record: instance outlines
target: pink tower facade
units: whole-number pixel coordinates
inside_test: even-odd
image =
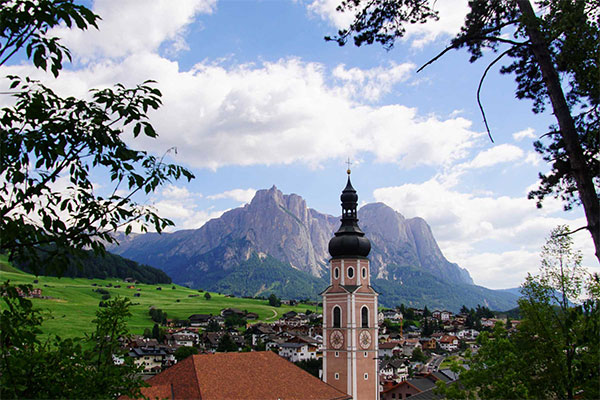
[[[370,251],[370,243],[358,226],[357,211],[358,198],[348,175],[348,183],[341,196],[342,204],[342,224],[329,243],[329,251],[332,257],[330,263],[330,286],[322,293],[323,301],[323,332],[324,342],[323,381],[348,394],[355,400],[378,399],[379,394],[378,377],[378,346],[377,299],[378,295],[370,285],[370,264],[367,257]]]

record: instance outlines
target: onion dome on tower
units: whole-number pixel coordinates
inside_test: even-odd
[[[363,258],[367,257],[370,251],[371,247],[370,241],[366,238],[364,232],[359,228],[357,216],[358,196],[350,181],[350,169],[347,170],[348,178],[347,184],[342,192],[341,197],[342,214],[341,225],[333,238],[329,241],[329,252],[332,258]]]

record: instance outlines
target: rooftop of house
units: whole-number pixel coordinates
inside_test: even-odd
[[[399,346],[401,346],[401,343],[396,341],[392,341],[390,342],[380,343],[379,345],[379,349],[383,350],[388,349],[393,349]]]
[[[194,315],[190,315],[188,319],[191,320],[209,320],[213,316],[209,314],[192,314]]]
[[[166,354],[164,350],[159,348],[153,347],[136,347],[138,348],[134,348],[127,354],[131,357],[135,357],[135,358],[139,357],[148,356],[165,356]]]
[[[390,368],[388,367],[398,368],[405,367],[404,360],[396,359],[391,359],[389,360],[382,361],[382,362],[380,366],[380,370]]]
[[[425,391],[435,387],[435,383],[432,379],[422,378],[415,378],[417,379],[412,379],[407,381],[408,383],[422,391]]]
[[[187,358],[148,380],[149,388],[142,388],[142,394],[150,398],[184,399],[197,398],[208,400],[242,399],[253,400],[285,399],[292,400],[322,400],[352,399],[348,395],[334,388],[270,351],[265,352],[225,353],[194,355]]]
[[[456,340],[458,340],[459,339],[455,336],[451,335],[445,335],[440,338],[440,342],[445,343],[451,343]]]
[[[280,347],[285,348],[300,348],[307,345],[306,343],[294,343],[287,342],[280,344]]]

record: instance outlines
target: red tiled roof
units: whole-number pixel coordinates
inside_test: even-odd
[[[225,353],[194,355],[189,357],[148,380],[149,388],[142,388],[142,394],[150,398],[224,400],[236,399],[259,400],[280,399],[284,400],[351,399],[348,395],[334,388],[270,351],[265,352]]]
[[[396,347],[401,345],[401,343],[397,341],[391,341],[389,342],[380,343],[379,345],[379,349],[392,349]]]
[[[450,335],[444,335],[440,340],[440,342],[445,343],[451,343],[455,340],[458,340],[458,338],[454,336]]]

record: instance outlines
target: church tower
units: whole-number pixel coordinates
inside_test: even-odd
[[[378,348],[377,292],[370,286],[370,265],[367,257],[372,246],[359,227],[357,216],[358,196],[350,181],[350,170],[348,169],[348,182],[341,195],[342,214],[341,225],[329,243],[330,263],[330,286],[322,293],[323,301],[323,335],[324,345],[323,380],[338,389],[351,395],[354,400],[378,399],[379,395],[377,354]]]

